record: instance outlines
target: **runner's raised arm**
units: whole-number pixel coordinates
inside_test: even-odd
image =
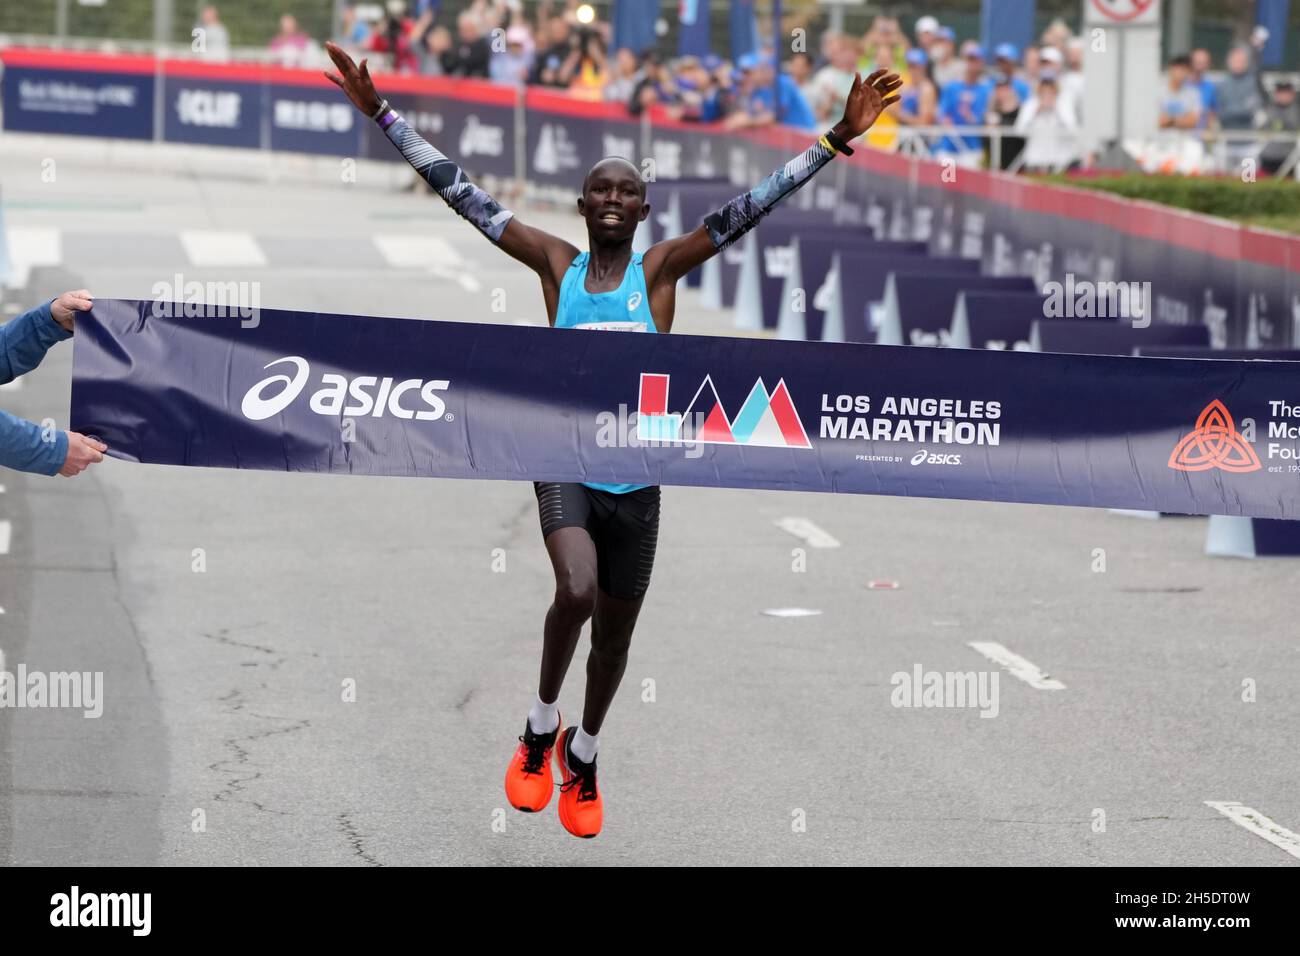
[[[896,92],[903,83],[899,75],[878,69],[864,80],[857,73],[847,100],[843,118],[805,152],[774,172],[749,192],[734,199],[705,219],[703,224],[688,234],[658,243],[650,248],[645,255],[645,266],[653,284],[673,283],[739,239],[781,202],[802,187],[838,153],[852,154],[848,144],[866,132],[885,109],[900,99]]]
[[[326,71],[324,75],[342,89],[357,108],[377,123],[418,174],[426,180],[447,204],[505,252],[538,273],[545,283],[557,283],[579,251],[570,243],[536,228],[525,225],[487,193],[468,179],[458,166],[421,136],[376,92],[364,58],[358,66],[347,53],[333,43],[326,42],[326,49],[339,72]]]

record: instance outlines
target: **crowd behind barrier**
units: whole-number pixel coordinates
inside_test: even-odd
[[[1300,345],[1300,239],[1097,192],[1076,190],[994,172],[951,169],[919,157],[862,149],[840,160],[795,196],[765,228],[710,262],[699,277],[705,304],[734,308],[745,259],[758,271],[745,276],[740,323],[774,330],[781,324],[783,283],[792,263],[793,236],[920,243],[934,256],[976,259],[984,276],[1029,276],[1040,291],[1054,291],[1047,319],[1110,318],[1137,326],[1200,325],[1215,348],[1285,348]],[[690,229],[718,205],[806,148],[809,134],[783,127],[732,130],[674,119],[654,109],[633,120],[619,105],[579,102],[562,92],[460,79],[390,76],[381,81],[385,93],[416,129],[471,171],[571,191],[594,162],[608,154],[632,157],[648,175],[654,228]],[[400,162],[387,137],[357,114],[319,72],[252,64],[221,64],[9,48],[1,52],[5,130],[177,142]],[[842,292],[856,301],[832,303],[834,287],[858,284],[862,277],[837,272],[800,281],[823,337],[870,341],[883,316],[883,286]],[[839,311],[835,321],[825,321],[829,304]],[[835,258],[858,255],[847,244]]]

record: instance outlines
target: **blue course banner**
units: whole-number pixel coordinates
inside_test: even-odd
[[[6,66],[3,79],[4,128],[8,130],[148,140],[154,136],[154,103],[155,77],[149,74],[70,70]]]
[[[168,141],[231,147],[257,148],[262,144],[263,99],[266,92],[266,85],[247,82],[227,82],[205,78],[171,76],[164,78],[164,114],[163,137]]]
[[[1300,389],[1294,363],[1088,356],[834,344],[682,335],[641,335],[269,310],[247,312],[164,302],[101,300],[77,322],[71,428],[103,439],[116,457],[155,464],[425,477],[646,483],[972,499],[1294,519],[1300,516]]]

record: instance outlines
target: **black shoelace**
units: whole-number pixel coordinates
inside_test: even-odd
[[[597,796],[596,775],[595,761],[588,764],[582,764],[570,754],[567,763],[574,776],[560,786],[560,791],[565,792],[577,786],[578,790],[578,801],[583,802],[595,800]]]
[[[545,752],[548,745],[546,738],[532,733],[530,737],[522,734],[518,739],[526,746],[526,758],[522,769],[524,774],[540,774],[545,762]]]

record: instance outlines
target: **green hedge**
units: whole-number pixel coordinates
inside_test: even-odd
[[[1132,174],[1119,176],[1058,176],[1040,177],[1046,180],[1074,187],[1110,192],[1129,198],[1149,201],[1195,212],[1300,233],[1300,183],[1295,180],[1261,179],[1255,182],[1244,182],[1236,178],[1214,178]]]

